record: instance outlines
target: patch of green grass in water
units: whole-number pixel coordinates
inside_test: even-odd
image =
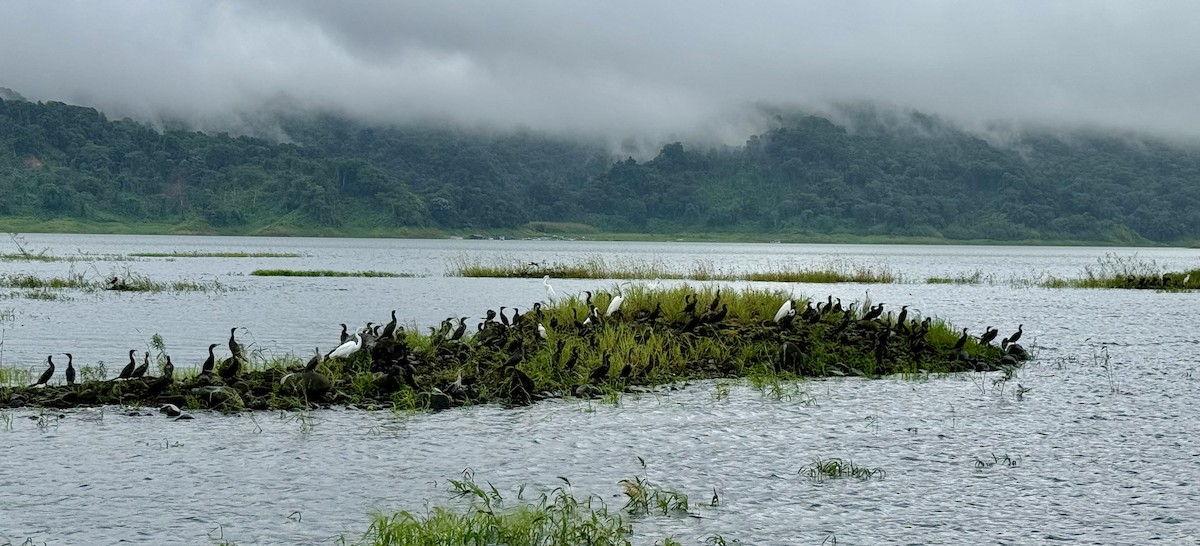
[[[299,277],[382,277],[405,278],[415,277],[416,275],[408,273],[399,273],[375,271],[358,271],[354,272],[326,270],[299,270],[277,269],[260,269],[252,271],[251,276]]]
[[[156,253],[152,252],[134,253],[127,254],[132,257],[197,258],[283,258],[304,257],[304,254],[296,253],[256,252],[215,252],[188,251],[184,252],[178,252]]]
[[[900,278],[885,266],[870,267],[835,260],[818,267],[787,264],[772,266],[766,271],[747,271],[725,270],[709,260],[698,260],[686,271],[672,269],[660,260],[644,260],[632,258],[611,258],[595,255],[577,259],[571,262],[535,262],[513,258],[502,259],[497,263],[489,263],[478,257],[461,256],[451,260],[447,276],[517,278],[537,278],[548,275],[554,278],[642,280],[658,278],[709,281],[746,281],[832,283],[848,282],[867,283],[895,283]]]

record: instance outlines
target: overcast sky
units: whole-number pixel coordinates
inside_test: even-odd
[[[212,128],[242,115],[284,105],[336,110],[363,118],[400,122],[431,118],[483,125],[654,139],[703,135],[737,143],[759,127],[750,107],[757,103],[814,107],[833,101],[869,100],[929,112],[967,123],[994,120],[1100,125],[1196,137],[1200,129],[1200,3],[1192,1],[1043,0],[755,2],[705,1],[317,1],[15,1],[4,2],[0,25],[0,83],[34,100],[58,100],[97,107],[113,115],[185,117]]]

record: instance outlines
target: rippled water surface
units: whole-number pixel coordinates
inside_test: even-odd
[[[579,493],[594,493],[621,507],[619,480],[640,474],[642,456],[651,480],[705,503],[716,489],[721,506],[694,509],[696,517],[649,517],[633,522],[638,542],[649,544],[668,535],[692,545],[715,533],[748,544],[818,544],[832,536],[841,544],[1119,544],[1151,542],[1195,545],[1200,539],[1200,447],[1195,437],[1200,357],[1200,294],[917,284],[771,285],[808,295],[859,298],[908,305],[978,331],[992,324],[1006,336],[1020,323],[1039,358],[1006,383],[997,374],[885,380],[837,379],[799,382],[776,394],[736,382],[727,397],[714,383],[699,383],[669,394],[625,396],[618,405],[574,400],[550,401],[514,411],[488,406],[398,417],[387,412],[317,411],[304,420],[293,414],[198,415],[196,420],[174,422],[157,415],[129,416],[120,408],[77,410],[58,415],[26,411],[5,412],[0,432],[0,543],[28,539],[51,544],[204,544],[223,539],[242,544],[327,544],[360,536],[371,511],[414,510],[449,502],[444,481],[468,467],[503,490],[550,488],[566,475]],[[234,290],[207,294],[74,294],[71,300],[2,299],[3,363],[40,370],[45,353],[71,351],[82,361],[115,360],[160,332],[174,356],[193,352],[198,364],[208,343],[224,341],[230,324],[247,328],[246,338],[273,352],[329,344],[341,322],[381,321],[391,309],[420,326],[502,305],[524,307],[545,296],[539,280],[460,279],[442,276],[453,259],[478,255],[555,262],[595,255],[652,259],[686,268],[701,259],[737,271],[791,263],[820,266],[835,260],[885,266],[911,279],[984,271],[1001,279],[1041,274],[1076,276],[1108,251],[1152,261],[1171,270],[1200,265],[1200,251],[1175,249],[659,244],[517,241],[430,241],[78,236],[27,236],[29,247],[56,255],[188,251],[296,252],[305,257],[248,259],[191,258],[49,263],[0,262],[0,271],[64,276],[72,267],[101,276],[128,269],[156,279],[214,279]],[[796,473],[815,458],[841,457],[887,473],[882,480],[813,482]],[[426,275],[418,278],[259,278],[246,273],[262,268],[382,270]],[[560,294],[613,284],[604,281],[553,281]],[[1016,461],[982,468],[994,456]]]

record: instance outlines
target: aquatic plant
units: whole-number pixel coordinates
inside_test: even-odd
[[[131,253],[127,256],[136,257],[194,258],[282,258],[303,257],[307,255],[299,253],[275,252],[215,252],[193,251],[174,251],[172,252],[147,252]]]
[[[804,466],[797,472],[801,475],[818,482],[828,479],[853,478],[865,481],[875,478],[882,479],[885,475],[883,468],[870,468],[857,465],[852,461],[839,458],[831,458],[829,459],[818,459],[808,465]]]
[[[960,273],[950,277],[941,277],[933,276],[926,278],[926,284],[960,284],[973,285],[985,283],[994,284],[994,276],[990,274],[985,276],[982,270],[976,270],[970,273]]]
[[[249,273],[253,276],[309,277],[415,277],[415,274],[374,271],[369,270],[365,271],[343,271],[321,270],[299,270],[277,269],[259,269]]]
[[[65,277],[40,277],[28,274],[10,274],[0,275],[0,287],[15,288],[30,291],[25,293],[25,297],[33,297],[37,294],[50,294],[48,290],[76,289],[86,291],[96,291],[103,290],[137,292],[183,292],[187,291],[216,292],[227,290],[225,286],[216,280],[206,281],[193,281],[187,280],[168,282],[156,281],[127,269],[123,273],[109,276],[102,280],[88,278],[83,273],[71,272]],[[45,299],[56,299],[56,295]]]
[[[519,497],[511,503],[490,484],[485,488],[475,483],[472,472],[468,469],[461,480],[449,480],[456,496],[468,500],[467,508],[459,510],[436,506],[419,515],[408,511],[402,511],[390,516],[378,513],[371,515],[371,523],[360,544],[375,546],[393,546],[417,544],[436,544],[440,546],[485,546],[490,545],[523,546],[562,545],[629,546],[630,526],[619,514],[610,513],[602,499],[594,495],[581,498],[574,495],[569,481],[562,477],[563,484],[531,501]]]
[[[826,283],[852,282],[865,283],[896,283],[899,277],[884,266],[864,266],[842,261],[833,261],[821,266],[804,266],[796,264],[784,264],[762,271],[726,270],[710,260],[698,260],[687,270],[672,269],[660,260],[646,260],[634,258],[606,258],[602,256],[587,256],[571,262],[536,262],[512,258],[502,259],[497,263],[486,262],[480,257],[462,256],[452,260],[447,272],[447,276],[519,278],[539,278],[546,275],[556,278],[646,280],[658,278],[706,281],[748,281]]]
[[[643,475],[635,476],[631,479],[623,479],[618,482],[622,487],[627,500],[623,510],[633,515],[644,515],[657,514],[666,515],[677,512],[682,513],[689,513],[689,504],[687,495],[680,492],[666,489],[648,479],[645,460],[638,456]]]

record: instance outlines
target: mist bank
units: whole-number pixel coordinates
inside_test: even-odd
[[[927,114],[858,104],[826,117],[782,109],[764,109],[771,127],[738,146],[711,146],[680,142],[665,144],[648,160],[613,155],[604,143],[562,138],[535,131],[475,131],[442,127],[369,125],[332,115],[282,116],[274,121],[287,142],[152,127],[129,120],[111,120],[92,108],[4,99],[0,104],[0,211],[0,224],[101,231],[417,236],[450,233],[534,233],[594,236],[614,233],[651,238],[704,233],[716,239],[989,241],[1025,243],[1079,241],[1125,244],[1179,244],[1200,240],[1200,148],[1145,136],[1092,130],[1010,130],[981,135]]]

